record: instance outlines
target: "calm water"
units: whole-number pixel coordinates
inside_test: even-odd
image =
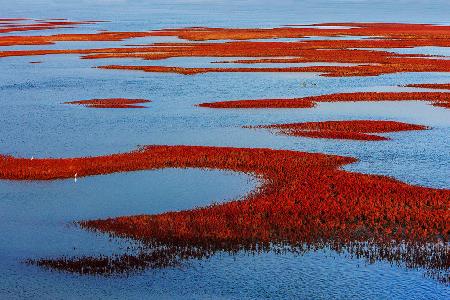
[[[389,175],[413,184],[442,188],[450,188],[450,115],[448,110],[431,106],[424,102],[384,103],[321,103],[314,109],[218,110],[194,107],[197,103],[221,100],[303,96],[339,92],[408,90],[394,86],[422,82],[450,82],[450,74],[428,73],[406,73],[367,78],[326,78],[311,74],[213,73],[190,76],[93,69],[92,66],[120,63],[191,66],[205,66],[216,58],[184,59],[150,62],[123,60],[81,60],[75,55],[0,58],[0,153],[19,156],[56,157],[95,155],[127,151],[145,144],[174,144],[259,147],[329,153],[357,157],[360,161],[344,168],[352,171]],[[450,297],[449,288],[423,275],[423,270],[408,270],[381,262],[369,266],[362,260],[349,259],[331,252],[309,253],[305,256],[265,254],[254,256],[241,253],[235,256],[220,254],[208,260],[191,262],[181,268],[149,271],[128,277],[86,277],[47,271],[22,264],[23,259],[82,254],[106,254],[120,250],[128,245],[126,241],[110,241],[106,236],[93,234],[69,225],[76,220],[180,210],[241,197],[258,185],[257,181],[246,175],[220,171],[167,169],[119,174],[50,182],[22,182],[0,181],[0,299],[29,298],[221,298],[388,299],[445,299]],[[128,1],[124,0],[78,1],[0,1],[0,18],[14,17],[88,19],[104,19],[112,22],[41,33],[74,32],[92,32],[99,29],[126,31],[190,26],[233,27],[272,27],[292,23],[355,21],[449,23],[450,1],[343,1],[169,1]],[[374,143],[300,138],[273,135],[263,130],[242,129],[244,125],[341,119],[386,119],[432,126],[432,130],[388,134],[394,140]],[[134,110],[98,110],[60,104],[65,101],[109,97],[145,98],[153,100],[148,109]],[[102,47],[120,45],[128,42],[62,43],[50,46],[2,47],[6,49],[48,49]],[[398,49],[403,53],[422,53],[450,55],[448,48],[422,47],[415,49]],[[177,41],[173,38],[147,38],[131,42]],[[27,63],[36,60],[44,62],[37,65]]]

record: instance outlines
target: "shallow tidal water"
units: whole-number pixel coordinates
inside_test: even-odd
[[[410,90],[396,86],[412,83],[449,83],[450,75],[442,73],[404,73],[371,77],[329,78],[307,73],[210,73],[191,76],[96,69],[91,67],[130,61],[116,59],[82,60],[76,55],[0,58],[0,153],[26,157],[72,157],[125,152],[146,144],[232,146],[239,147],[262,147],[334,154],[356,157],[360,162],[343,167],[349,171],[387,175],[412,184],[450,189],[450,111],[423,102],[335,103],[319,103],[317,107],[309,109],[218,110],[196,107],[197,103],[236,99],[285,98],[342,92]],[[150,270],[129,276],[95,277],[54,272],[23,264],[24,259],[85,254],[104,254],[120,252],[129,245],[129,241],[111,240],[105,235],[90,233],[71,225],[73,221],[137,214],[151,214],[184,209],[240,198],[258,186],[259,182],[249,175],[214,170],[167,169],[163,170],[134,172],[48,182],[19,182],[0,180],[0,299],[82,299],[164,298],[223,299],[280,298],[314,299],[449,299],[450,288],[424,275],[424,270],[412,270],[382,262],[371,264],[326,250],[303,255],[266,253],[257,255],[239,253],[233,256],[221,253],[202,261],[191,261],[179,268]],[[313,1],[141,1],[113,0],[79,1],[26,0],[12,1],[0,0],[0,18],[67,18],[73,20],[100,19],[112,22],[82,26],[78,28],[18,33],[26,35],[73,32],[93,32],[99,29],[126,31],[195,26],[224,27],[273,27],[285,25],[345,21],[402,22],[444,24],[449,23],[450,1],[353,1],[349,0]],[[264,130],[241,128],[246,125],[349,119],[391,120],[430,126],[430,130],[386,134],[391,141],[369,142],[315,139],[274,135]],[[61,104],[66,101],[113,97],[152,99],[145,109],[93,109]],[[7,49],[42,49],[107,47],[134,42],[122,42],[59,43],[55,45],[1,47]],[[181,58],[151,62],[131,61],[142,64],[192,66],[205,66],[216,59]],[[398,49],[402,53],[417,53],[450,55],[447,48],[421,47],[416,49]],[[135,42],[168,41],[163,38],[139,39]],[[42,60],[41,65],[28,63]]]

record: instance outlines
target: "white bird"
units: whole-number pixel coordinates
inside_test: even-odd
[[[32,156],[31,159],[32,161],[34,158],[34,156]]]
[[[77,173],[75,173],[74,178],[74,182],[77,182]]]

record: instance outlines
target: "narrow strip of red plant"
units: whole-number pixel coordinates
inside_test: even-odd
[[[338,102],[385,101],[426,101],[430,102],[435,106],[440,106],[447,107],[450,102],[450,93],[440,92],[357,92],[353,93],[346,93],[328,94],[324,95],[299,98],[285,99],[268,99],[246,100],[218,101],[220,102],[201,103],[197,106],[212,108],[299,108],[312,107],[319,102]]]
[[[407,72],[450,72],[450,60],[418,58],[407,58],[401,59],[397,58],[393,58],[388,63],[378,64],[364,64],[353,66],[316,66],[294,67],[219,67],[215,68],[211,67],[193,68],[166,66],[148,66],[112,65],[100,66],[99,68],[105,69],[124,70],[131,70],[149,72],[176,73],[186,75],[190,75],[214,72],[226,73],[245,72],[300,72],[319,73],[323,76],[330,77],[376,76],[384,74]]]
[[[46,30],[53,29],[72,28],[77,25],[93,24],[105,21],[70,21],[63,19],[36,20],[23,19],[1,19],[8,23],[0,22],[0,33],[21,32],[27,31]],[[26,23],[18,23],[18,21],[29,21]],[[0,42],[2,38],[0,35]]]
[[[432,89],[439,89],[450,90],[450,83],[437,84],[435,83],[430,83],[428,84],[410,84],[405,86],[408,87],[423,88]]]
[[[138,105],[135,104],[148,103],[152,101],[144,99],[136,99],[114,98],[110,98],[108,99],[95,99],[75,101],[65,102],[65,104],[81,105],[92,108],[146,108],[146,106]]]
[[[334,121],[312,122],[295,123],[254,126],[246,126],[246,128],[263,128],[273,130],[277,133],[293,136],[299,136],[315,138],[345,139],[358,140],[373,141],[388,140],[389,138],[373,134],[374,133],[382,133],[415,130],[424,130],[428,128],[422,125],[418,125],[392,121],[366,120],[353,120],[349,121]]]

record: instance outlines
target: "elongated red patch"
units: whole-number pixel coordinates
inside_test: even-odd
[[[450,83],[437,84],[435,83],[430,83],[428,84],[410,84],[405,86],[408,87],[425,88],[430,89],[437,89],[450,90]]]
[[[352,120],[350,121],[334,121],[312,122],[282,124],[253,126],[249,126],[246,128],[264,128],[275,131],[277,133],[294,136],[299,136],[315,138],[345,139],[373,141],[388,140],[389,138],[373,134],[374,133],[382,133],[403,131],[412,130],[424,130],[428,128],[426,126],[390,121],[366,120]]]
[[[346,93],[328,94],[324,95],[299,98],[285,99],[268,99],[246,100],[218,101],[220,102],[203,103],[199,104],[200,107],[219,108],[299,108],[312,107],[319,102],[350,102],[373,101],[429,101],[435,106],[440,106],[447,107],[450,102],[450,93],[440,92],[357,92],[353,93]]]
[[[81,105],[92,108],[146,108],[146,106],[138,105],[135,104],[148,103],[152,101],[144,99],[136,99],[114,98],[109,98],[107,99],[96,99],[84,100],[65,102],[65,104]]]
[[[36,31],[39,30],[60,29],[65,28],[72,28],[75,26],[80,25],[93,24],[104,21],[69,21],[65,19],[34,20],[28,19],[18,18],[12,19],[0,19],[0,34],[3,34],[13,32]],[[4,37],[0,36],[0,42]],[[22,38],[18,38],[19,40]]]

